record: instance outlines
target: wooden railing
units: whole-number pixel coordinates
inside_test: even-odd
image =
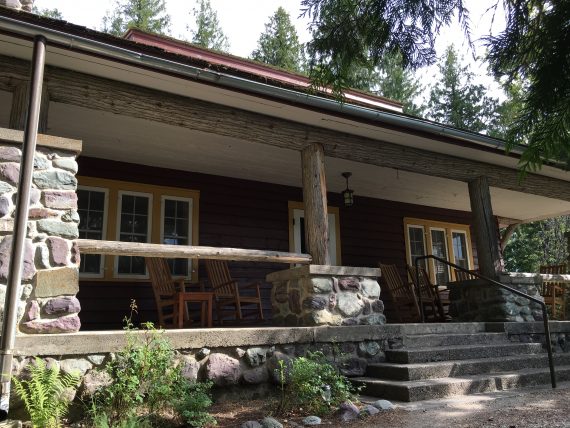
[[[143,243],[98,240],[76,239],[81,254],[96,254],[122,256],[129,256],[175,258],[230,260],[239,261],[262,262],[294,264],[310,264],[312,260],[311,255],[307,254],[272,251],[200,246],[189,246]]]

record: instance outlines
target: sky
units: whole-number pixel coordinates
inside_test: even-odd
[[[256,47],[258,39],[271,15],[281,6],[285,8],[294,22],[300,41],[305,42],[311,38],[307,27],[310,19],[301,16],[301,0],[210,0],[213,9],[217,11],[221,26],[230,41],[230,53],[247,58]],[[107,12],[113,9],[116,0],[35,0],[35,5],[41,8],[58,8],[67,21],[95,29],[100,29],[102,20]],[[496,86],[490,77],[486,76],[486,66],[474,63],[472,52],[464,40],[463,32],[457,24],[442,31],[436,45],[438,55],[442,55],[448,45],[454,43],[464,57],[472,66],[472,71],[478,75],[477,82],[492,87],[496,92]],[[472,35],[477,47],[476,55],[483,55],[484,49],[481,42],[477,42],[482,36],[488,34],[491,28],[492,14],[484,12],[497,0],[465,0],[470,11]],[[196,5],[196,0],[166,0],[167,8],[172,20],[171,35],[175,37],[185,36],[188,40],[190,36],[186,26],[195,22],[191,11]],[[504,21],[503,13],[498,13],[492,31],[497,33]],[[434,77],[437,70],[435,66],[428,68],[424,73]]]

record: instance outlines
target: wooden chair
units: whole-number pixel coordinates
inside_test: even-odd
[[[421,300],[424,307],[424,316],[426,316],[426,320],[439,321],[445,321],[450,319],[448,315],[450,302],[449,297],[449,291],[446,287],[442,287],[432,284],[426,268],[419,266],[419,284],[421,292]],[[408,265],[407,266],[408,273],[414,285],[414,290],[417,290],[417,284],[416,267]]]
[[[262,322],[264,319],[261,301],[260,288],[260,282],[256,282],[244,285],[238,285],[238,282],[232,278],[228,266],[227,261],[221,260],[206,260],[206,268],[209,281],[212,286],[214,294],[218,320],[221,326],[223,325],[225,313],[233,313],[237,321],[241,321],[248,316],[256,313]],[[245,290],[249,289],[255,292],[254,296],[240,294],[240,289]],[[233,309],[223,309],[226,307],[233,307]],[[257,308],[251,308],[254,304]]]
[[[212,314],[213,294],[202,291],[186,291],[185,286],[185,278],[172,278],[167,260],[163,258],[145,258],[145,262],[148,269],[157,308],[159,321],[159,325],[164,328],[170,327],[177,328],[182,328],[185,320],[191,322],[188,312],[187,303],[192,302],[196,302],[201,304],[201,324],[210,327],[212,326]]]
[[[552,319],[563,320],[565,319],[566,308],[565,289],[565,284],[563,283],[551,281],[543,281],[541,293],[544,299],[545,304],[550,307],[550,311]],[[540,273],[545,274],[563,274],[567,273],[567,268],[565,264],[556,265],[540,266]]]
[[[403,282],[396,265],[387,265],[380,263],[379,265],[381,272],[381,278],[386,286],[387,296],[394,310],[393,313],[397,322],[420,322],[420,311],[416,297],[410,283]]]
[[[476,276],[471,274],[472,273],[462,271],[457,269],[454,269],[455,279],[457,281],[466,281],[471,280],[478,279]]]

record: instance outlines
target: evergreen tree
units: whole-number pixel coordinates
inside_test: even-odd
[[[56,19],[63,20],[63,16],[62,14],[57,8],[51,9],[46,8],[40,9],[36,6],[33,6],[32,11],[32,13],[45,17]]]
[[[518,81],[503,85],[507,99],[498,105],[496,113],[497,113],[489,127],[489,135],[498,138],[504,139],[508,138],[513,129],[513,125],[523,110],[524,104],[525,89],[523,84]],[[525,139],[525,135],[520,135],[516,137],[520,143],[524,143]]]
[[[192,43],[207,48],[222,51],[227,51],[229,48],[229,44],[228,39],[222,30],[217,16],[217,12],[211,8],[210,0],[199,0],[198,7],[193,9],[193,14],[196,20],[197,30],[192,30],[188,27],[186,28],[190,30],[192,37]]]
[[[166,7],[165,0],[116,0],[115,7],[111,14],[109,11],[103,19],[102,31],[118,36],[122,36],[129,28],[136,28],[144,31],[161,34],[169,33],[170,17],[166,12]]]
[[[403,111],[408,114],[421,117],[425,109],[424,106],[416,104],[416,100],[423,90],[423,88],[419,81],[411,71],[404,69],[401,54],[397,53],[392,53],[386,55],[381,61],[379,69],[379,74],[377,78],[377,93],[382,96],[401,102],[403,105]]]
[[[303,66],[303,50],[302,46],[299,42],[295,28],[291,22],[289,14],[280,6],[265,26],[265,31],[260,35],[257,48],[252,53],[251,58],[255,60],[292,71],[298,72],[302,70]]]
[[[442,63],[438,65],[440,77],[430,92],[428,115],[435,121],[462,129],[478,132],[487,131],[496,119],[497,113],[497,100],[488,97],[484,86],[473,84],[473,75],[467,66],[462,65],[453,46],[449,46],[446,51]]]

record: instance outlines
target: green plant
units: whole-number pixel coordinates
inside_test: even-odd
[[[93,398],[89,411],[94,425],[99,428],[128,428],[132,426],[141,426],[145,423],[160,424],[160,419],[183,418],[190,426],[199,427],[216,422],[206,411],[212,403],[209,396],[210,383],[189,382],[181,375],[181,368],[177,363],[174,350],[162,331],[155,328],[152,323],[142,323],[142,332],[137,332],[132,323],[132,314],[137,311],[134,301],[131,305],[131,316],[125,319],[126,345],[105,368],[112,379],[112,383],[98,391]]]
[[[284,363],[279,364],[279,374],[281,383],[282,397],[278,411],[286,413],[301,407],[305,413],[321,415],[331,413],[341,403],[355,398],[357,390],[346,377],[339,373],[335,367],[326,361],[324,354],[320,352],[309,353],[304,357],[299,357],[293,360],[290,366],[286,371]]]
[[[68,412],[70,401],[65,395],[67,389],[76,387],[79,380],[78,376],[61,373],[57,366],[48,367],[42,359],[36,357],[35,361],[27,366],[29,376],[29,380],[19,380],[15,378],[12,379],[16,393],[20,396],[30,417],[33,427],[44,428],[55,428],[61,426],[61,420]]]

